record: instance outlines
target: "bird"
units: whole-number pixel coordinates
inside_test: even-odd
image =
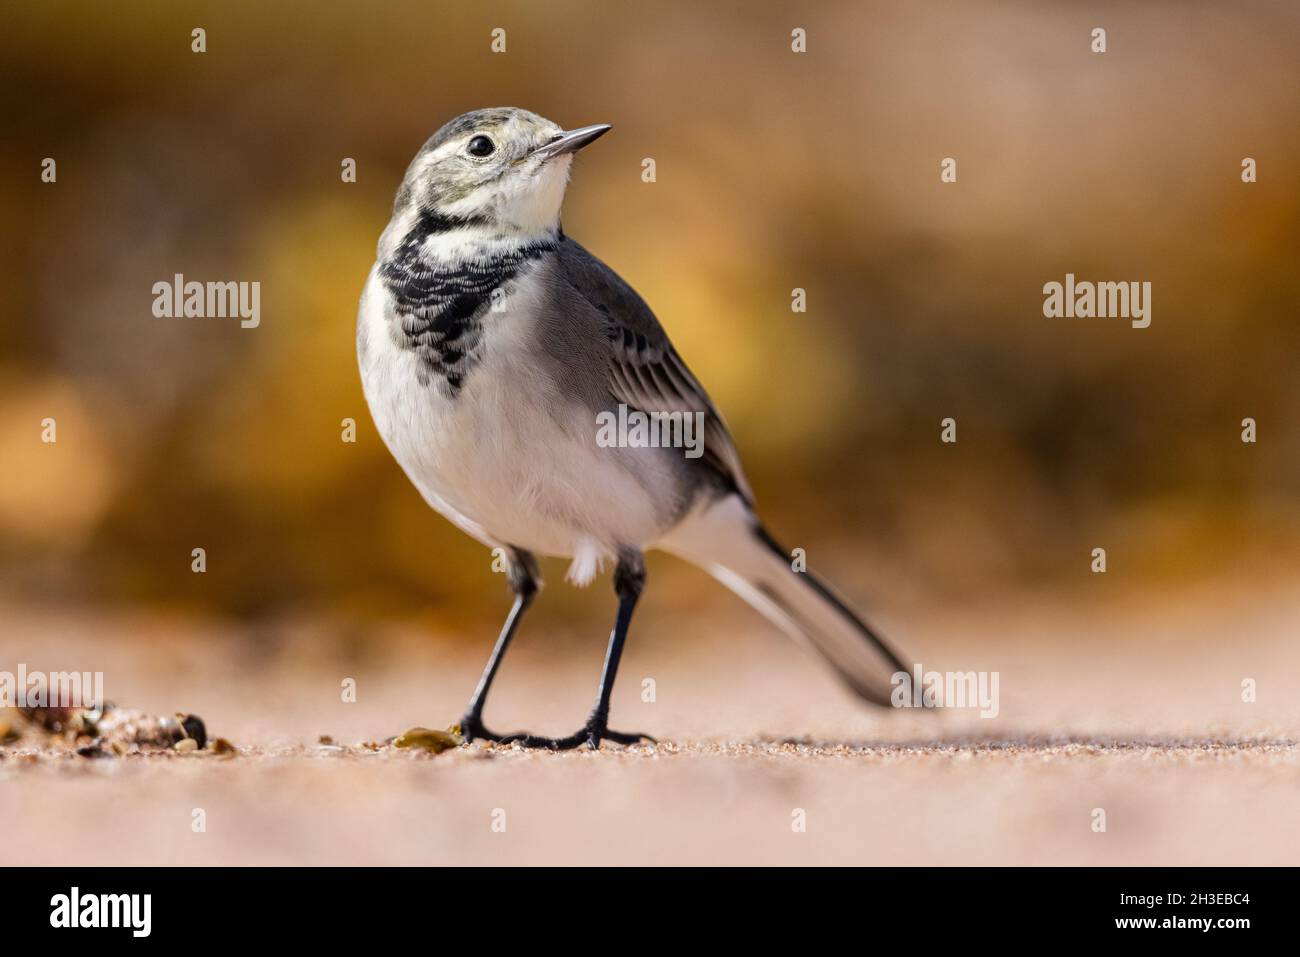
[[[459,725],[462,738],[557,750],[656,741],[649,734],[614,731],[609,725],[610,699],[633,613],[646,583],[645,551],[657,548],[704,569],[785,631],[817,649],[854,693],[873,705],[890,705],[893,676],[908,671],[897,651],[818,578],[798,565],[762,525],[737,449],[723,418],[644,299],[612,269],[564,232],[560,215],[575,154],[609,132],[607,123],[568,129],[523,108],[475,109],[448,121],[424,143],[407,168],[360,299],[356,354],[365,398],[379,435],[428,505],[501,558],[514,601]],[[592,713],[581,728],[569,736],[492,732],[483,719],[488,694],[520,622],[543,585],[537,556],[569,559],[567,580],[582,587],[610,564],[617,608]],[[598,441],[598,423],[638,413],[700,426],[696,448],[631,441]]]

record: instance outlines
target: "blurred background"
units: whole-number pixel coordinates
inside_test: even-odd
[[[805,863],[1296,863],[1295,784],[1300,773],[1300,334],[1300,8],[1294,2],[982,3],[211,2],[5,3],[0,19],[0,670],[103,670],[109,699],[156,714],[194,711],[243,755],[88,761],[0,728],[0,846],[6,863],[800,862]],[[669,741],[658,750],[550,756],[471,748],[429,760],[375,744],[413,724],[444,728],[459,716],[510,600],[486,552],[426,507],[373,431],[354,365],[356,304],[405,165],[435,128],[466,109],[521,105],[568,127],[607,121],[616,129],[576,161],[563,225],[642,292],[728,418],[767,523],[925,668],[999,672],[998,719],[863,709],[821,666],[703,574],[654,555],[612,708],[615,725]],[[493,728],[566,734],[581,722],[594,687],[615,602],[606,581],[574,591],[548,561],[549,584],[502,670],[485,717]],[[1151,282],[1151,324],[1044,318],[1042,286],[1070,272],[1081,280]],[[261,282],[261,324],[153,316],[154,283],[187,280]],[[810,832],[791,840],[791,806],[809,809]],[[495,807],[511,809],[509,839],[485,825]],[[194,807],[211,811],[211,835],[190,833]],[[1095,807],[1111,813],[1110,836],[1089,829]],[[1107,30],[1107,53],[1090,52],[1092,28]],[[939,181],[944,157],[957,159],[957,183]],[[1258,183],[1241,182],[1242,158],[1257,160]],[[957,444],[939,442],[945,417],[957,420]],[[1258,443],[1240,441],[1244,417],[1258,421]],[[1109,554],[1104,576],[1089,570],[1097,546]],[[44,158],[57,160],[57,183],[40,181]],[[790,311],[792,289],[806,289],[807,312]],[[206,549],[207,572],[191,572],[192,549]],[[206,30],[206,53],[190,52],[193,28]],[[791,52],[793,28],[806,30],[807,53]]]
[[[1300,399],[1296,321],[1300,290],[1300,11],[1293,2],[1104,4],[754,3],[62,3],[8,4],[0,44],[5,130],[0,156],[0,582],[9,608],[116,609],[234,625],[273,645],[286,623],[314,621],[360,647],[377,623],[399,621],[484,652],[508,601],[483,549],[429,510],[389,456],[370,423],[354,365],[355,306],[405,164],[439,124],[472,107],[522,105],[567,126],[610,121],[616,130],[576,162],[563,224],[643,293],[728,418],[770,528],[851,596],[896,625],[919,613],[1036,593],[1059,595],[1058,610],[1120,592],[1150,596],[1293,577],[1300,554]],[[1082,279],[1152,282],[1152,324],[1043,318],[1041,286],[1070,272]],[[235,320],[154,318],[152,284],[173,277],[261,282],[261,327],[243,331]],[[682,617],[734,600],[704,577],[661,557],[652,564],[646,627],[662,644],[697,636]],[[584,595],[559,584],[561,564],[546,564],[552,585],[532,627],[603,633],[614,607],[603,583]],[[1108,575],[1090,574],[1091,548],[1108,548]],[[958,444],[939,443],[940,419],[957,419]],[[940,183],[942,158],[958,159],[958,183]],[[1092,27],[1108,30],[1107,53],[1089,52]],[[1245,416],[1258,420],[1258,444],[1240,442]],[[42,158],[57,159],[57,184],[40,182]],[[792,28],[807,30],[807,54],[790,52]],[[1258,160],[1258,183],[1240,182],[1245,156]],[[792,288],[807,289],[807,313],[790,311]],[[57,419],[57,444],[40,442],[44,418]],[[207,549],[207,573],[191,573],[193,548]],[[192,28],[206,29],[207,53],[191,53]],[[342,159],[356,159],[357,183],[340,181]],[[506,28],[506,53],[490,52],[494,27]],[[341,441],[343,419],[357,420],[356,443]],[[641,181],[643,158],[656,160],[657,182]]]

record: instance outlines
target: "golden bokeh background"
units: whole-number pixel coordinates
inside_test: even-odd
[[[405,164],[428,135],[451,116],[481,106],[522,105],[567,126],[609,121],[616,129],[576,162],[564,226],[643,293],[728,418],[770,527],[848,593],[891,613],[1037,587],[1090,587],[1090,549],[1109,549],[1108,587],[1144,590],[1294,571],[1300,543],[1300,402],[1297,319],[1300,296],[1300,9],[1294,4],[780,3],[393,3],[62,3],[8,5],[0,38],[5,133],[0,151],[0,454],[0,596],[23,603],[142,607],[253,622],[304,614],[365,623],[416,615],[484,640],[506,603],[485,551],[429,510],[388,455],[370,423],[354,365],[357,299]],[[1152,325],[1044,318],[1041,286],[1070,272],[1082,279],[1152,282]],[[173,277],[261,282],[261,327],[243,331],[236,320],[154,318],[151,286]],[[703,577],[657,559],[650,592],[662,610],[727,599]],[[606,622],[613,604],[552,585],[553,614]],[[958,420],[958,444],[939,443],[940,419]],[[1108,52],[1089,52],[1092,27],[1107,28]],[[942,158],[958,159],[958,183],[940,183]],[[208,573],[190,573],[192,548],[207,549]],[[791,28],[807,29],[808,53],[791,53]],[[1240,442],[1245,416],[1258,420],[1259,443]],[[57,159],[57,184],[40,182],[42,158]],[[207,30],[207,53],[190,52],[191,28]],[[1240,182],[1245,156],[1258,160],[1259,182]],[[807,313],[790,311],[792,288],[807,289]],[[506,28],[506,53],[490,52],[492,28]],[[356,158],[358,182],[340,181],[343,158]],[[44,418],[57,419],[57,443],[40,442]],[[346,417],[359,423],[355,445],[339,438]],[[657,182],[641,181],[643,158],[656,159]]]

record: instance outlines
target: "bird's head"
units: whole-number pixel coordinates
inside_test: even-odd
[[[450,222],[480,225],[505,233],[536,235],[556,228],[573,154],[609,130],[609,125],[588,126],[568,131],[540,116],[519,108],[492,108],[466,113],[448,122],[429,139],[411,163],[397,196],[394,212],[416,211],[441,217]]]

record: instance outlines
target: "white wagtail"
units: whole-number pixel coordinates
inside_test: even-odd
[[[708,571],[785,630],[812,642],[856,693],[875,704],[889,704],[892,674],[907,671],[896,653],[813,575],[792,569],[791,559],[760,525],[737,451],[723,420],[643,299],[611,269],[562,232],[559,216],[574,153],[611,129],[603,124],[568,131],[524,109],[504,108],[473,111],[448,122],[421,147],[405,174],[360,303],[357,347],[364,392],[380,435],[427,503],[468,534],[505,555],[515,601],[460,725],[464,736],[558,749],[648,738],[608,729],[610,697],[633,610],[645,582],[643,550],[652,546],[674,553]],[[492,734],[481,720],[486,696],[519,621],[542,584],[534,554],[570,558],[569,580],[585,586],[609,559],[619,604],[594,709],[582,729],[565,738]],[[686,413],[703,422],[703,451],[692,457],[679,448],[597,442],[597,417],[621,410],[650,416]]]

